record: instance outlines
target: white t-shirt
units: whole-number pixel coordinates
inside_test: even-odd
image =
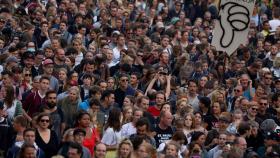
[[[119,144],[122,138],[121,133],[120,131],[114,131],[113,128],[110,127],[106,129],[103,135],[101,142],[105,144],[106,145],[115,145]]]
[[[132,125],[131,121],[130,123],[127,123],[123,125],[121,129],[121,133],[122,137],[127,138],[131,136],[131,135],[136,133],[136,128]]]
[[[271,29],[271,31],[276,31],[276,29],[279,25],[280,27],[280,20],[278,19],[272,19],[274,20],[270,20],[269,22]]]

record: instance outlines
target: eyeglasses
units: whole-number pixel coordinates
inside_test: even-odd
[[[122,79],[124,80],[121,80],[121,82],[128,82],[130,80],[126,79]]]
[[[25,74],[26,77],[31,76],[31,74]]]
[[[257,111],[259,109],[257,108],[251,108],[252,110]]]
[[[44,122],[49,123],[49,120],[47,120],[41,119],[40,122]]]

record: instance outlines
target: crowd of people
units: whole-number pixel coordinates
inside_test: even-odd
[[[246,43],[242,43],[232,55],[228,56],[226,52],[217,51],[211,44],[215,23],[219,18],[219,1],[214,0],[61,0],[0,0],[0,7],[0,157],[15,158],[188,158],[280,158],[280,9],[280,0],[270,0],[256,1],[251,19]]]

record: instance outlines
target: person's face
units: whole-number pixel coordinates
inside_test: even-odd
[[[248,82],[249,80],[247,76],[242,76],[241,80],[240,81],[240,82],[242,86],[243,87],[247,87],[248,86]]]
[[[95,65],[87,64],[85,68],[85,71],[88,73],[92,73],[93,72],[95,67],[93,66]]]
[[[139,158],[146,158],[150,157],[150,156],[145,146],[144,145],[140,145],[140,146],[137,152],[137,155],[141,157]]]
[[[78,98],[77,94],[75,90],[71,90],[68,95],[70,100],[72,101],[76,101]]]
[[[240,139],[239,142],[238,147],[239,145],[239,148],[243,151],[245,151],[247,147],[247,143],[245,139]]]
[[[145,112],[149,107],[149,100],[147,99],[142,99],[141,103],[140,104],[140,108],[142,108]]]
[[[265,80],[264,84],[265,82],[265,85],[271,85],[272,83],[272,75],[265,75],[264,82]]]
[[[257,115],[258,107],[256,106],[251,106],[249,109],[249,114],[253,116],[256,116]]]
[[[158,105],[162,105],[163,104],[165,100],[164,99],[164,95],[162,94],[157,94],[156,97],[156,104]]]
[[[124,108],[126,106],[132,106],[132,103],[129,98],[125,97],[123,103]]]
[[[184,125],[189,128],[191,127],[193,122],[191,116],[189,115],[188,114],[185,118]]]
[[[35,132],[33,131],[29,131],[27,132],[26,132],[24,136],[23,137],[23,138],[25,142],[30,144],[34,144],[35,140]]]
[[[167,53],[162,53],[161,58],[160,56],[160,61],[165,64],[168,64],[169,62],[169,54]]]
[[[83,84],[87,86],[90,86],[91,84],[91,80],[92,82],[91,78],[84,78],[83,80]]]
[[[29,68],[33,66],[34,64],[34,59],[30,58],[28,58],[24,60],[24,62],[25,66]]]
[[[108,98],[108,102],[110,105],[114,103],[115,101],[115,95],[114,94],[110,94],[110,96]]]
[[[138,80],[136,75],[131,75],[130,82],[131,85],[134,85],[138,83]]]
[[[256,95],[258,96],[262,96],[263,95],[265,91],[264,90],[261,86],[257,86],[259,87],[256,89]]]
[[[148,130],[147,129],[147,125],[142,125],[144,126],[140,126],[136,127],[137,134],[140,136],[144,136],[147,135]]]
[[[260,99],[259,102],[259,110],[264,111],[267,109],[268,105],[268,100]]]
[[[120,46],[124,46],[125,44],[125,38],[123,37],[119,37],[118,39],[118,43]]]
[[[162,43],[163,48],[164,47],[167,47],[169,44],[169,39],[167,38],[163,38],[161,43]]]
[[[2,81],[3,85],[7,86],[5,85],[11,85],[12,83],[12,78],[8,75],[3,75],[2,77]]]
[[[40,86],[41,90],[45,91],[48,90],[50,82],[49,80],[44,79],[40,82]]]
[[[106,90],[108,86],[106,82],[101,82],[99,85],[99,86],[101,89],[101,91],[105,91]]]
[[[120,150],[120,155],[123,157],[128,157],[131,152],[131,146],[127,144],[122,144],[119,150]]]
[[[143,112],[141,111],[135,111],[134,114],[133,118],[135,122],[140,119],[143,115]]]
[[[80,51],[81,49],[81,43],[77,42],[75,42],[74,41],[73,46],[77,51]]]
[[[66,31],[66,24],[64,23],[60,23],[60,27],[59,27],[61,31]]]
[[[128,77],[121,77],[120,80],[120,86],[123,88],[127,88],[128,86],[128,80],[129,82]]]
[[[197,143],[202,146],[203,146],[205,142],[206,136],[204,135],[202,135],[198,138]]]
[[[26,148],[24,151],[24,155],[23,153],[24,158],[36,158],[36,149],[31,147]]]
[[[113,79],[109,79],[107,82],[108,89],[109,88],[113,88],[114,87],[114,83],[115,83]]]
[[[52,49],[47,48],[45,51],[45,56],[48,58],[52,58],[54,55],[53,51],[52,50]]]
[[[70,147],[68,150],[67,156],[69,157],[67,158],[80,158],[81,154],[79,154],[77,149],[73,148]]]
[[[195,123],[197,124],[201,124],[202,120],[202,118],[200,114],[198,113],[196,114],[195,115]]]
[[[50,123],[50,118],[48,116],[44,116],[40,118],[42,119],[39,120],[39,127],[44,128],[42,129],[47,129],[49,127]]]
[[[187,102],[185,101],[181,102],[177,107],[178,108],[177,111],[181,109],[186,106],[187,106]]]
[[[83,133],[76,133],[78,134],[74,135],[74,141],[80,144],[82,144],[84,140],[85,136]]]
[[[188,87],[189,93],[193,94],[197,93],[197,87],[196,83],[192,82],[190,82]]]
[[[169,155],[170,155],[177,157],[178,155],[178,151],[177,153],[176,146],[174,145],[168,145],[166,150],[166,154]]]
[[[164,112],[167,111],[171,112],[171,108],[169,104],[164,104],[162,108],[163,113]]]
[[[49,65],[45,65],[44,68],[44,72],[49,75],[51,75],[53,73],[54,65],[52,64],[47,64]]]
[[[57,55],[57,59],[59,59],[61,61],[65,61],[66,58],[64,50],[60,49],[59,51],[58,49]]]
[[[166,126],[171,126],[173,118],[172,114],[169,112],[167,112],[163,118],[163,121]]]
[[[212,107],[213,113],[214,114],[219,114],[221,112],[220,105],[220,104],[216,102],[217,103],[214,103]]]
[[[55,40],[52,41],[51,44],[54,49],[56,49],[60,47],[60,45],[59,41],[55,39]]]
[[[66,72],[64,71],[60,71],[59,74],[59,79],[60,81],[64,81],[67,77]]]
[[[103,144],[99,144],[96,146],[95,157],[98,158],[105,158],[106,154],[106,146]]]
[[[132,117],[132,113],[133,113],[132,109],[128,109],[125,113],[125,118],[131,118]]]
[[[251,132],[252,137],[253,136],[257,136],[258,132],[258,128],[256,127],[252,127]]]
[[[50,93],[52,94],[49,94],[46,98],[47,103],[52,105],[56,105],[57,99],[57,95],[54,93]]]
[[[204,87],[206,83],[208,80],[206,77],[202,77],[200,80],[200,86],[203,87]]]

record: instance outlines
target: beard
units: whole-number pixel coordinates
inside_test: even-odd
[[[56,105],[56,103],[47,103],[47,106],[51,109],[55,107]]]

